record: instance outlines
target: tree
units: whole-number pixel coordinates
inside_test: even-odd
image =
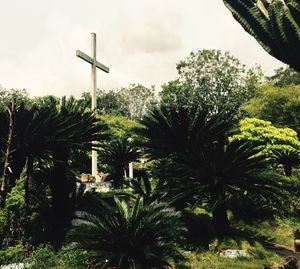
[[[250,117],[255,117],[264,120],[271,121],[275,125],[279,127],[289,127],[293,129],[300,135],[300,86],[296,85],[291,85],[281,88],[276,87],[266,84],[258,91],[256,96],[247,103],[243,108],[247,112]]]
[[[119,188],[123,186],[124,173],[129,163],[137,160],[139,156],[138,150],[131,140],[126,137],[116,138],[108,143],[103,144],[99,152],[100,162],[107,165],[109,167],[109,171],[113,180],[115,187]]]
[[[27,187],[32,184],[33,165],[38,159],[42,160],[49,157],[49,154],[51,146],[49,142],[49,138],[54,136],[55,132],[61,127],[57,115],[51,109],[46,107],[42,109],[37,108],[36,106],[28,107],[22,102],[15,110],[13,117],[12,125],[13,134],[10,147],[11,151],[9,166],[9,175],[8,190],[14,187],[16,180],[20,178],[20,175],[26,164],[27,167],[26,172],[26,182],[25,186]],[[1,133],[1,137],[6,137],[6,132],[4,128],[5,133]],[[3,124],[8,126],[8,122]],[[2,144],[0,148],[4,148]]]
[[[181,83],[179,79],[175,79],[177,80],[171,81],[163,85],[162,86],[162,90],[159,94],[160,98],[160,103],[166,106],[170,106],[187,107],[194,106],[197,102],[198,104],[198,98],[199,92],[196,91],[192,89],[189,85],[185,83]]]
[[[9,170],[12,157],[13,128],[14,124],[14,115],[15,111],[16,101],[15,99],[12,99],[11,105],[7,108],[8,115],[8,119],[7,120],[2,112],[1,116],[2,120],[1,122],[8,125],[7,128],[7,134],[5,144],[6,148],[7,149],[2,151],[4,155],[3,168],[2,175],[0,179],[0,208],[4,207],[9,187]]]
[[[137,120],[141,118],[146,112],[148,108],[152,106],[156,102],[155,95],[155,91],[154,87],[148,88],[140,84],[132,84],[128,87],[124,87],[120,89],[115,91],[111,90],[107,92],[102,91],[98,89],[96,93],[97,97],[97,109],[99,113],[104,114],[109,114],[119,116],[124,116],[131,120]],[[91,97],[89,93],[85,92],[80,100],[85,106],[89,108],[91,103]]]
[[[26,202],[29,203],[29,195],[35,181],[42,180],[39,178],[34,178],[35,165],[39,165],[40,171],[46,166],[49,172],[48,179],[48,184],[50,185],[52,198],[52,219],[55,232],[51,238],[58,241],[62,240],[64,233],[64,229],[70,220],[72,213],[72,202],[70,196],[76,187],[74,177],[70,177],[69,159],[71,150],[90,150],[95,146],[92,141],[105,139],[106,135],[105,133],[106,127],[101,121],[97,119],[93,113],[85,110],[83,106],[73,98],[67,99],[62,97],[62,103],[58,106],[54,105],[50,106],[35,105],[27,107],[23,104],[19,105],[14,114],[13,139],[11,149],[12,153],[10,165],[9,185],[10,189],[15,185],[16,180],[20,178],[21,171],[26,167],[26,175],[25,188]],[[4,132],[1,136],[7,136]]]
[[[293,84],[294,85],[300,85],[300,73],[291,68],[287,67],[283,68],[284,67],[279,67],[281,68],[275,69],[275,73],[273,76],[267,77],[267,80],[276,87],[284,88]]]
[[[231,205],[245,201],[256,201],[259,205],[283,209],[287,194],[284,179],[269,169],[269,164],[263,156],[258,154],[259,149],[254,145],[238,140],[230,142],[228,138],[234,123],[226,113],[220,113],[212,116],[208,112],[197,109],[192,111],[186,108],[162,107],[154,109],[142,121],[144,128],[139,130],[146,138],[144,145],[152,159],[167,159],[171,164],[164,180],[172,187],[176,185],[184,190],[189,190],[187,198],[194,197],[193,202],[200,201],[204,204],[208,204],[213,215],[212,219],[217,234],[222,235],[228,233],[230,225],[227,212]]]
[[[204,196],[204,201],[208,204],[212,211],[212,219],[216,233],[220,236],[222,236],[230,231],[230,224],[227,213],[228,209],[235,209],[236,205],[245,204],[244,210],[250,205],[255,206],[258,208],[263,207],[268,208],[275,213],[279,211],[284,212],[288,212],[290,202],[288,188],[289,184],[285,179],[271,170],[268,161],[262,156],[258,155],[258,150],[254,145],[238,141],[227,143],[217,143],[205,150],[205,153],[194,157],[191,161],[195,170],[194,172],[207,187],[202,190],[203,193],[208,192],[209,196]],[[199,165],[196,164],[204,162],[204,165]]]
[[[129,137],[133,139],[137,138],[137,134],[135,133],[135,129],[141,126],[138,122],[131,120],[130,120],[124,116],[119,116],[108,114],[104,114],[106,115],[100,115],[100,119],[104,121],[107,125],[109,128],[110,133],[113,138]]]
[[[216,140],[223,138],[233,125],[234,123],[233,118],[224,113],[222,113],[211,115],[207,110],[203,110],[196,105],[195,107],[171,107],[162,105],[162,106],[153,108],[141,121],[142,127],[137,129],[137,132],[146,139],[142,142],[143,146],[147,149],[147,153],[154,159],[160,159],[172,156],[176,159],[186,153],[197,149],[206,142],[211,143]]]
[[[15,99],[16,101],[16,105],[18,105],[21,103],[29,103],[30,101],[28,94],[24,89],[22,90],[17,90],[15,89],[9,90],[1,88],[0,89],[0,112],[2,112],[6,111],[12,99]]]
[[[142,118],[146,113],[149,108],[155,103],[155,91],[154,87],[148,88],[140,84],[132,84],[126,88],[121,88],[118,93],[119,93],[121,102],[121,109],[124,113],[126,117],[127,117],[131,120],[138,120]]]
[[[180,221],[180,214],[167,206],[167,204],[154,202],[145,206],[142,199],[138,199],[133,205],[129,205],[115,197],[115,202],[111,206],[99,199],[95,200],[92,212],[88,211],[78,211],[69,235],[70,240],[74,242],[78,242],[81,249],[95,252],[99,264],[99,268],[115,268],[126,269],[141,268],[145,269],[164,268],[171,266],[172,262],[182,257],[179,251],[176,243],[180,238],[183,231],[182,225]]]
[[[124,117],[125,113],[122,111],[121,106],[122,106],[120,96],[118,92],[116,91],[111,90],[107,92],[97,89],[96,93],[97,103],[97,109],[98,113],[102,114],[123,115]],[[91,107],[91,97],[90,93],[86,92],[84,92],[81,97],[82,98],[78,101],[81,102],[86,108],[90,109]]]
[[[131,188],[133,192],[135,197],[139,198],[139,197],[143,198],[144,204],[146,205],[156,201],[159,202],[164,202],[172,206],[173,206],[177,199],[178,199],[182,196],[178,195],[173,196],[169,193],[169,189],[165,181],[160,180],[156,181],[152,178],[150,179],[147,173],[144,173],[142,177],[140,177],[129,179],[129,181],[127,185]]]
[[[228,52],[224,52],[217,50],[203,50],[195,53],[192,52],[188,58],[177,65],[177,69],[179,74],[179,79],[168,83],[163,86],[163,90],[161,94],[161,103],[166,104],[182,106],[193,106],[198,105],[205,109],[207,109],[212,113],[217,113],[221,110],[229,111],[237,114],[239,107],[253,96],[256,88],[256,83],[261,79],[261,71],[259,67],[254,68],[247,71],[244,65],[242,65],[238,59],[233,56]]]
[[[287,147],[288,148],[276,148],[272,150],[272,153],[271,158],[275,164],[280,165],[282,165],[284,172],[285,176],[289,177],[292,176],[292,168],[296,167],[300,165],[300,149],[295,149]]]
[[[226,6],[232,13],[234,17],[250,35],[252,35],[267,52],[279,60],[287,64],[292,68],[299,72],[300,72],[300,56],[299,52],[300,44],[300,4],[298,0],[223,0]]]
[[[257,119],[255,118],[246,118],[240,122],[239,132],[231,137],[231,141],[237,140],[241,140],[250,142],[256,146],[260,150],[260,154],[266,158],[271,160],[276,165],[282,165],[286,176],[291,176],[292,168],[299,165],[300,159],[300,142],[295,131],[289,128],[278,128],[274,126],[271,122]]]
[[[47,107],[41,108],[35,107],[37,106],[27,107],[21,103],[15,110],[13,117],[13,134],[11,144],[11,156],[9,164],[9,173],[7,174],[8,182],[6,192],[8,193],[13,188],[20,177],[23,170],[26,170],[23,176],[24,180],[25,207],[26,215],[25,221],[22,224],[22,228],[25,232],[25,235],[27,239],[31,236],[32,218],[30,221],[30,217],[32,212],[31,207],[34,202],[33,196],[32,196],[36,181],[34,179],[34,175],[35,165],[40,164],[51,159],[51,144],[50,142],[58,130],[62,127],[63,123],[58,120],[57,113],[53,113],[52,109]],[[4,199],[3,204],[6,202]],[[5,194],[3,198],[5,199]]]
[[[35,98],[30,100],[30,103],[32,103],[32,105],[39,107],[50,107],[54,108],[60,105],[60,99],[58,97],[51,95],[46,95],[48,96],[35,97]]]
[[[7,201],[4,207],[0,211],[0,233],[1,237],[0,242],[0,248],[8,246],[12,244],[16,241],[22,241],[24,238],[24,224],[27,217],[25,213],[29,213],[25,209],[26,205],[25,198],[25,178],[21,177],[17,182],[16,186],[9,192],[7,197]]]
[[[62,128],[55,135],[51,141],[51,149],[53,160],[53,168],[51,178],[52,204],[55,236],[52,237],[59,242],[63,239],[64,234],[64,230],[68,224],[71,218],[73,210],[72,209],[73,205],[70,196],[76,189],[76,184],[73,177],[68,177],[70,169],[68,161],[70,157],[71,149],[76,150],[90,151],[93,148],[97,147],[93,141],[101,141],[107,139],[106,126],[102,121],[98,120],[92,112],[87,110],[82,104],[72,97],[68,99],[63,98],[57,112],[61,124],[63,124]]]

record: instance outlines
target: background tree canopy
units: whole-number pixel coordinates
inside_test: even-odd
[[[29,100],[28,93],[24,90],[8,90],[1,88],[0,89],[0,112],[2,112],[6,111],[6,110],[13,98],[14,98],[17,104],[22,103],[20,102],[27,103],[28,103],[30,99]]]
[[[287,67],[282,67],[274,70],[274,75],[267,77],[267,80],[275,86],[278,87],[283,87],[288,86],[292,84],[296,85],[300,85],[300,73],[291,68]]]
[[[161,101],[164,105],[193,106],[200,106],[210,111],[210,113],[217,113],[221,110],[236,113],[241,105],[247,101],[253,96],[257,82],[261,80],[262,74],[261,69],[257,67],[248,70],[242,65],[238,59],[233,56],[228,52],[224,52],[217,50],[202,50],[195,53],[192,52],[186,60],[182,61],[176,66],[179,74],[179,78],[164,85],[163,86],[163,91],[160,93]]]
[[[291,215],[298,224],[300,159],[300,143],[296,131],[288,127],[299,128],[300,96],[299,73],[289,68],[278,69],[273,76],[262,82],[263,73],[259,66],[248,69],[229,53],[216,50],[202,50],[191,54],[177,65],[178,78],[165,84],[158,100],[153,90],[137,83],[117,90],[97,91],[97,114],[90,110],[90,93],[84,93],[80,99],[49,96],[29,98],[25,92],[0,90],[0,153],[0,197],[0,264],[6,263],[10,248],[21,247],[22,258],[35,250],[41,244],[50,244],[60,268],[68,254],[73,265],[63,268],[167,268],[206,268],[210,266],[202,259],[203,265],[178,267],[184,260],[180,250],[192,251],[189,258],[195,254],[201,257],[214,242],[220,240],[209,255],[226,263],[226,259],[220,258],[219,251],[227,248],[242,249],[245,241],[252,259],[235,259],[244,264],[235,268],[250,268],[242,265],[251,262],[251,268],[258,268],[273,263],[266,255],[262,262],[262,252],[254,245],[267,237],[256,234],[263,228],[262,220],[272,227],[272,234],[277,220],[284,221],[284,236],[294,241],[292,232],[296,226],[289,223]],[[103,194],[101,184],[95,178],[85,174],[91,170],[90,153],[93,147],[99,152],[98,166],[102,180],[112,187]],[[46,253],[42,258],[34,256],[34,268],[57,268],[45,262],[45,256],[52,258],[47,245],[40,250]],[[128,165],[132,161],[134,165],[133,178],[127,178]],[[224,242],[227,238],[231,241],[242,238],[241,244],[230,245]],[[245,118],[244,111],[259,118]],[[233,268],[233,264],[227,266],[220,264],[218,268]],[[258,249],[258,255],[252,254]]]
[[[111,114],[115,115],[124,116],[131,120],[137,120],[142,118],[146,113],[148,108],[152,106],[156,102],[155,95],[155,91],[154,87],[148,88],[140,84],[132,84],[128,87],[124,87],[120,89],[115,91],[111,90],[107,92],[101,90],[97,90],[97,110],[102,114]],[[91,98],[90,93],[84,92],[81,98],[81,102],[87,107],[91,107]]]
[[[264,84],[261,88],[257,93],[257,95],[246,104],[243,109],[247,112],[249,116],[256,117],[261,119],[270,121],[274,124],[279,127],[289,127],[293,129],[300,135],[300,85],[292,85],[281,88],[273,86],[269,84]]]

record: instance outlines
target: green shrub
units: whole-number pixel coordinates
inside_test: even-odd
[[[31,252],[29,257],[25,260],[32,265],[31,269],[46,269],[51,268],[51,267],[56,265],[56,253],[53,247],[49,245],[40,245]]]
[[[17,244],[17,245],[4,248],[0,250],[0,265],[10,264],[11,263],[15,263],[23,261],[25,257],[24,252],[24,248],[22,244],[20,243]]]
[[[72,246],[68,246],[64,248],[58,253],[59,264],[64,268],[69,268],[76,269],[87,268],[88,264],[90,263],[91,257],[92,255],[93,257],[93,252],[89,252],[85,250],[78,249],[74,249],[74,247]]]
[[[16,185],[7,196],[6,202],[4,208],[0,210],[0,247],[6,247],[14,244],[20,240],[22,240],[24,236],[24,224],[26,219],[25,202],[25,180],[22,176],[16,183]]]

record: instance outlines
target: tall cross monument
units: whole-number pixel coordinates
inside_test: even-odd
[[[84,53],[79,50],[76,51],[76,56],[84,60],[90,64],[91,64],[91,94],[91,107],[92,111],[96,112],[97,104],[96,94],[97,84],[97,68],[98,68],[107,73],[109,73],[109,68],[97,61],[96,54],[96,35],[95,33],[91,33],[92,57],[91,57]],[[92,150],[92,174],[95,178],[96,176],[98,171],[97,170],[97,152],[94,150]]]

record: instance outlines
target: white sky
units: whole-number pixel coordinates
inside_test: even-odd
[[[177,77],[176,63],[186,58],[190,52],[202,49],[214,49],[229,50],[245,64],[249,67],[258,62],[268,74],[283,64],[267,54],[258,44],[233,18],[221,0],[73,0],[0,0],[0,84],[5,88],[26,89],[32,96],[39,95],[53,94],[59,96],[72,94],[78,96],[90,88],[90,65],[75,56],[75,50],[79,49],[90,55],[90,32],[97,32],[98,60],[111,68],[110,75],[98,70],[98,87],[105,90],[114,89],[127,86],[132,83],[140,83],[146,86],[155,85],[157,89],[164,83]]]

